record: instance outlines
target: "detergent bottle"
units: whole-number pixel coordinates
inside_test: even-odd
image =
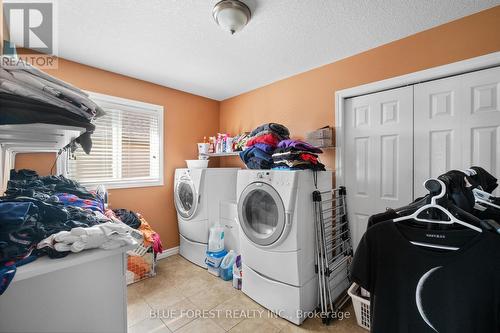
[[[211,252],[218,252],[224,250],[224,228],[220,225],[215,225],[210,228],[209,232],[208,251]]]

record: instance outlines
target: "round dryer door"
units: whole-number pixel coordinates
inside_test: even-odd
[[[182,177],[178,182],[175,189],[175,203],[177,211],[183,218],[190,219],[195,214],[198,203],[198,196],[195,187],[193,183],[189,177]]]
[[[238,205],[238,211],[241,227],[248,239],[258,245],[265,246],[271,245],[277,241],[283,233],[285,228],[285,211],[283,203],[277,191],[271,186],[265,183],[259,182],[248,185],[242,193]]]

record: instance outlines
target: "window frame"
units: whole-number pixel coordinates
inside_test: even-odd
[[[95,189],[98,185],[102,184],[108,189],[115,189],[134,188],[149,187],[164,186],[164,106],[153,104],[102,94],[89,91],[85,91],[93,101],[94,101],[105,110],[109,107],[119,108],[134,112],[141,112],[141,110],[149,112],[154,112],[158,114],[159,124],[158,130],[159,134],[159,175],[158,179],[146,180],[142,179],[134,180],[129,179],[121,180],[113,180],[94,182],[76,180],[81,184],[89,189]],[[68,155],[63,157],[65,162],[61,173],[68,177],[69,163]]]

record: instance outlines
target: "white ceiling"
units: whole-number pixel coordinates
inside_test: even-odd
[[[211,11],[215,0],[58,0],[59,22],[59,55],[67,59],[218,100],[222,100],[308,70],[491,7],[500,4],[500,0],[249,0],[243,0],[252,8],[253,16],[247,27],[238,34],[232,36],[223,31],[213,22]]]

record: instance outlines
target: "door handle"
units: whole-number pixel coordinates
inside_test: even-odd
[[[285,223],[286,225],[290,225],[292,221],[290,220],[292,220],[291,215],[291,213],[285,213]]]

